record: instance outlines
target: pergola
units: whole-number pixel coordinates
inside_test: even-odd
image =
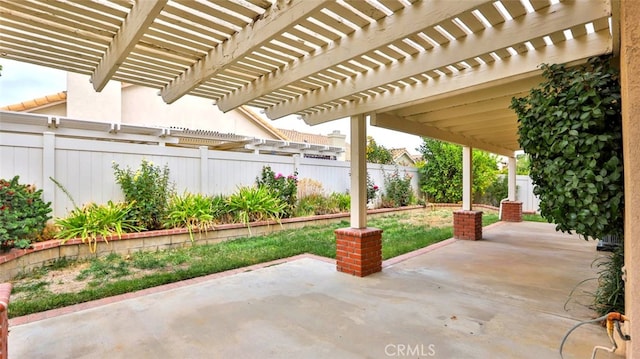
[[[607,0],[560,1],[556,0],[428,0],[341,0],[333,1],[299,0],[0,0],[0,57],[90,75],[95,91],[101,91],[110,79],[155,88],[168,104],[187,94],[212,99],[223,112],[245,105],[261,108],[271,120],[294,114],[312,125],[350,116],[352,129],[352,228],[337,234],[353,242],[374,236],[366,226],[365,117],[374,125],[464,145],[465,172],[463,210],[471,212],[471,147],[510,157],[510,200],[515,201],[515,151],[519,150],[516,115],[508,107],[511,97],[522,95],[540,81],[540,63],[581,63],[591,56],[620,51],[620,34],[636,25],[619,22],[639,14],[633,1]],[[634,279],[633,288],[640,289],[640,279]]]

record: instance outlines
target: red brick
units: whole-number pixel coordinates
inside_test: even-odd
[[[357,229],[351,228],[343,228],[335,231],[336,235],[336,266],[338,271],[361,277],[380,271],[382,262],[381,254],[382,232],[381,230],[374,228]]]

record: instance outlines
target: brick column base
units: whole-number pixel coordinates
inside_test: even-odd
[[[478,240],[482,239],[482,211],[475,211],[459,210],[454,212],[454,238],[468,240]]]
[[[365,228],[361,229],[353,228],[342,228],[335,231],[337,240],[336,245],[336,258],[338,271],[361,277],[367,276],[382,270],[382,230],[375,228]]]
[[[514,201],[507,201],[502,203],[502,216],[501,220],[509,222],[522,222],[522,202]]]

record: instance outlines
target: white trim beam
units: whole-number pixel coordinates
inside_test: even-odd
[[[351,201],[350,222],[351,228],[367,228],[367,189],[366,142],[366,119],[364,114],[351,117],[350,121],[351,131],[351,160],[350,164],[351,168],[351,177],[350,186]]]
[[[508,157],[508,201],[517,201],[517,178],[516,176],[517,174],[516,157],[512,156]]]
[[[473,151],[472,147],[467,146],[463,146],[462,149],[462,190],[463,194],[462,199],[462,210],[468,211],[472,210],[472,197],[473,175]]]
[[[279,89],[287,86],[299,80],[330,68],[337,63],[342,63],[370,52],[373,49],[384,47],[400,39],[406,38],[427,28],[435,25],[460,13],[472,10],[487,2],[487,0],[469,0],[449,3],[445,6],[437,6],[431,1],[418,2],[379,21],[354,32],[349,36],[314,52],[312,56],[299,59],[274,72],[261,77],[226,96],[217,102],[218,107],[225,112]]]
[[[123,22],[121,27],[114,37],[105,53],[99,63],[96,67],[91,79],[94,89],[99,92],[103,89],[125,60],[148,28],[166,5],[169,0],[147,0],[143,1],[137,1]]]
[[[251,25],[244,28],[228,40],[220,44],[208,52],[206,56],[197,62],[179,76],[170,82],[161,92],[161,96],[166,103],[171,104],[213,76],[225,70],[237,60],[245,57],[262,44],[267,42],[309,17],[313,13],[326,6],[322,0],[297,0],[291,1],[279,0],[268,9],[263,16]]]
[[[418,83],[357,101],[353,101],[324,111],[319,111],[302,116],[308,125],[314,125],[350,116],[359,113],[369,113],[382,111],[387,108],[401,108],[400,100],[404,103],[423,102],[428,98],[432,101],[444,99],[454,96],[489,89],[509,83],[535,77],[539,79],[540,70],[538,66],[542,63],[562,63],[581,62],[590,57],[611,52],[611,37],[607,29],[578,38],[570,40],[551,46],[547,46],[537,51],[531,51],[499,61],[462,71],[454,75]]]
[[[456,133],[445,131],[435,127],[413,123],[392,115],[386,114],[373,114],[371,117],[371,125],[381,127],[415,135],[433,138],[444,141],[472,147],[496,154],[506,156],[512,156],[515,149],[510,149],[481,141],[477,139],[469,138]]]
[[[451,42],[446,46],[435,47],[429,50],[362,74],[354,76],[288,101],[277,104],[266,110],[267,116],[273,120],[294,113],[298,113],[306,109],[334,101],[403,79],[411,77],[452,64],[524,42],[536,37],[542,36],[566,29],[575,25],[583,24],[609,15],[610,11],[608,0],[589,1],[563,2],[544,9],[539,12],[531,13],[518,20],[509,21],[468,36],[461,40]]]
[[[477,91],[465,94],[464,99],[465,106],[491,100],[502,97],[522,96],[527,95],[532,88],[538,86],[543,78],[534,76],[535,77],[526,78],[520,81],[516,81],[486,90]],[[455,108],[461,106],[460,98],[448,97],[437,100],[428,100],[423,99],[386,108],[385,111],[389,111],[401,117],[411,115],[415,113],[434,112],[440,110]]]

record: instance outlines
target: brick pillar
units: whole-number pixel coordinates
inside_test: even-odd
[[[0,359],[8,359],[8,332],[9,334],[8,325],[8,309],[10,297],[12,286],[10,283],[1,283],[0,286]]]
[[[516,201],[506,201],[502,203],[502,216],[501,220],[509,222],[522,222],[522,202]]]
[[[482,239],[482,211],[464,210],[454,211],[454,238],[468,240],[478,240]]]
[[[361,277],[367,276],[382,270],[382,230],[375,228],[364,228],[360,229],[354,228],[342,228],[335,231],[337,240],[336,245],[336,258],[338,271]]]

